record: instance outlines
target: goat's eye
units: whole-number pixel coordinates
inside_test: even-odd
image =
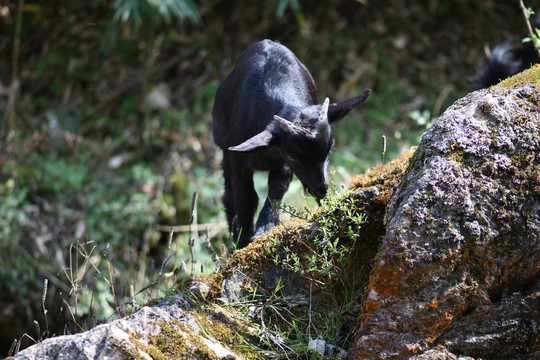
[[[293,163],[298,161],[297,160],[295,157],[291,156],[287,156],[288,160]]]

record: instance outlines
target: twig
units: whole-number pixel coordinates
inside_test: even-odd
[[[308,338],[311,339],[311,335],[312,319],[312,284],[310,281],[309,299],[308,322]]]
[[[205,228],[210,228],[214,230],[214,231],[218,231],[227,227],[227,224],[224,222],[217,223],[208,223],[188,225],[176,225],[172,226],[168,225],[156,225],[156,229],[160,231],[167,231],[174,230],[174,232],[188,232],[191,230],[202,231],[207,229]]]
[[[68,308],[69,313],[71,316],[72,320],[75,325],[80,331],[84,331],[85,330],[78,322],[76,316],[71,309],[71,305],[65,300],[67,299],[62,299],[62,300],[66,306],[67,310]]]
[[[381,167],[380,176],[382,176],[382,172],[384,164],[386,151],[386,136],[384,135],[382,135],[382,147],[381,151],[382,157],[382,162]]]
[[[164,231],[168,232],[174,229],[174,232],[187,233],[194,231],[206,231],[207,229],[211,231],[211,237],[212,237],[219,233],[223,230],[227,228],[227,225],[224,221],[219,223],[209,223],[186,225],[177,225],[173,226],[167,225],[156,225],[156,229],[159,231]]]
[[[206,237],[205,246],[207,250],[212,256],[212,258],[217,267],[220,268],[222,265],[221,261],[217,253],[212,246],[210,239],[209,230],[208,226],[206,229]]]
[[[110,261],[107,261],[107,265],[109,274],[110,283],[109,283],[113,297],[115,305],[115,307],[118,317],[120,318],[122,317],[120,311],[119,312],[119,307],[117,302],[117,298],[115,293],[114,280],[114,269],[111,265]]]
[[[19,0],[17,11],[16,20],[14,39],[12,58],[12,79],[10,89],[8,105],[9,111],[8,115],[9,123],[9,132],[14,131],[15,127],[15,118],[16,98],[16,94],[19,86],[18,73],[18,59],[20,51],[20,42],[21,30],[22,16],[24,5],[24,0]]]
[[[159,275],[160,277],[163,276],[163,270],[164,272],[166,262],[170,261],[169,260],[172,256],[171,249],[172,241],[174,234],[174,230],[171,228],[169,235],[168,242],[167,251],[167,255],[163,263],[162,264]]]
[[[35,320],[33,322],[36,329],[36,332],[38,337],[38,341],[42,341],[43,339],[42,335],[41,334],[41,330],[39,324],[39,322]]]
[[[158,276],[158,278],[148,285],[147,285],[135,293],[131,298],[133,298],[139,294],[156,285],[159,284],[161,278],[162,278],[165,266],[173,255],[174,254],[169,254],[165,259],[162,264],[160,272]]]
[[[450,93],[450,92],[454,90],[454,86],[451,84],[446,84],[440,93],[437,98],[431,114],[431,117],[438,117],[440,114],[441,109],[444,101]],[[432,121],[429,118],[428,121]]]
[[[8,353],[8,356],[12,356],[16,354],[14,352],[18,344],[18,339],[14,339]]]
[[[46,328],[45,333],[48,337],[49,331],[48,323],[47,310],[45,304],[47,294],[48,286],[48,280],[46,277],[44,280],[44,286],[42,296],[42,306],[45,319]]]
[[[28,253],[21,245],[17,245],[17,249],[23,256],[25,258],[36,268],[41,272],[49,279],[50,279],[52,283],[61,289],[69,293],[70,289],[65,283],[64,283],[59,279],[53,275],[48,271]]]
[[[197,202],[198,192],[194,191],[192,198],[191,205],[191,213],[189,223],[190,227],[188,244],[190,249],[191,265],[191,276],[193,276],[194,265],[195,261],[194,256],[194,250],[195,240],[199,241],[198,235],[198,231],[195,231],[193,235],[191,228],[193,224],[197,225],[197,211],[196,206]]]
[[[19,352],[22,341],[22,339],[26,337],[28,338],[35,343],[37,343],[37,341],[29,335],[26,333],[25,333],[17,340],[18,339],[14,339],[14,341],[12,344],[12,345],[8,354],[8,356],[13,356],[17,354]]]
[[[101,273],[95,264],[90,260],[93,252],[97,246],[94,245],[89,254],[77,239],[76,244],[71,244],[69,251],[69,268],[63,268],[62,270],[71,284],[71,288],[66,290],[71,296],[72,292],[74,296],[75,316],[73,316],[70,306],[64,299],[64,301],[68,306],[69,310],[72,315],[75,324],[82,329],[82,327],[77,323],[76,319],[78,319],[78,296],[80,289],[80,283],[86,272],[89,265],[94,268],[97,273],[103,276],[104,280],[108,282],[108,281]],[[84,258],[83,270],[79,271],[79,254],[81,254]],[[73,255],[74,248],[76,252],[75,263],[75,274],[73,271],[74,264]]]
[[[18,76],[18,60],[20,49],[20,40],[22,17],[24,4],[24,0],[20,0],[17,9],[13,49],[12,54],[12,75],[7,106],[4,113],[4,120],[0,129],[0,171],[2,168],[4,162],[10,154],[10,144],[14,136],[16,100],[17,94],[20,84]],[[6,133],[6,127],[8,128]]]
[[[197,226],[197,206],[198,192],[194,191],[191,202],[191,212],[190,216],[189,225],[190,227],[194,225]],[[194,235],[194,239],[198,241],[199,239],[198,235],[198,231],[196,230]],[[192,228],[190,228],[191,232]]]
[[[168,240],[168,244],[167,255],[163,262],[162,263],[159,274],[158,273],[158,278],[148,285],[145,286],[139,290],[135,293],[132,289],[131,293],[133,294],[130,298],[130,302],[133,302],[133,300],[137,295],[158,284],[163,276],[166,265],[173,255],[170,251],[173,236],[175,231],[174,230],[171,226]]]
[[[79,242],[77,242],[75,264],[75,277],[73,277],[73,266],[70,266],[70,272],[72,276],[71,279],[72,283],[72,287],[74,291],[75,316],[74,320],[75,319],[78,319],[78,304],[79,284],[79,280],[78,276],[79,272]],[[72,265],[71,261],[71,257],[70,260],[70,265]],[[82,275],[81,278],[82,280]]]

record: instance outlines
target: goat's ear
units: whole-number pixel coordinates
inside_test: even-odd
[[[337,121],[344,117],[350,111],[368,98],[371,93],[371,89],[365,89],[361,94],[351,98],[334,103],[329,105],[328,112],[328,119],[330,123]]]
[[[265,130],[258,134],[245,141],[237,146],[229,147],[228,150],[238,152],[249,152],[257,150],[269,146],[274,136],[269,129],[265,129]]]

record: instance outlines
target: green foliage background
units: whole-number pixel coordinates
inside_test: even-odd
[[[6,0],[0,6],[0,109],[5,109],[0,128],[0,303],[4,309],[0,316],[0,354],[6,353],[13,339],[27,333],[37,340],[55,333],[79,331],[97,322],[125,314],[126,304],[141,303],[153,296],[163,295],[174,281],[190,274],[192,256],[187,242],[194,232],[176,232],[169,245],[167,226],[190,224],[192,193],[198,191],[197,223],[207,225],[214,249],[223,257],[229,244],[220,203],[222,183],[219,165],[221,155],[215,149],[210,128],[213,97],[220,82],[232,68],[236,57],[250,44],[266,37],[278,40],[293,50],[315,77],[321,98],[328,96],[333,100],[352,96],[368,87],[374,91],[367,102],[334,127],[337,145],[331,160],[335,183],[346,184],[351,177],[380,162],[381,135],[388,137],[387,160],[415,146],[428,123],[456,99],[472,90],[466,79],[484,62],[484,46],[497,44],[512,36],[524,37],[526,32],[517,2],[450,0],[403,1],[303,0],[241,1],[207,0],[104,0],[84,2]],[[215,266],[200,239],[195,241],[195,273],[212,271]],[[285,200],[299,208],[315,208],[315,202],[300,195],[301,186],[295,181]],[[168,100],[167,106],[157,107],[144,100],[156,91]],[[159,286],[129,298],[156,279],[163,264]],[[50,279],[45,304],[41,303],[44,278]],[[257,188],[264,193],[265,174],[257,175]],[[42,334],[35,331],[33,320],[48,326]],[[9,102],[11,84],[18,84],[15,101]],[[15,109],[13,121],[8,121],[10,108]],[[49,309],[45,323],[43,305]]]

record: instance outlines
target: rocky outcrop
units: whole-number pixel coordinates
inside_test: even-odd
[[[154,305],[144,307],[134,314],[107,324],[100,325],[84,333],[56,337],[45,340],[20,352],[14,358],[24,360],[51,359],[107,359],[111,360],[138,359],[224,359],[231,360],[240,358],[215,340],[211,340],[201,332],[202,326],[188,301],[182,295],[175,295],[160,301]]]
[[[189,296],[176,295],[144,308],[133,315],[79,334],[46,340],[17,354],[15,359],[72,358],[210,358],[214,359],[257,358],[279,358],[279,351],[297,351],[281,337],[289,331],[300,337],[301,324],[324,329],[323,315],[332,303],[341,309],[339,331],[350,333],[347,359],[540,359],[540,83],[537,75],[534,81],[518,78],[518,86],[498,87],[472,93],[454,103],[425,133],[415,153],[357,178],[351,190],[306,219],[287,223],[234,254],[227,264],[214,275],[194,281],[184,290]],[[341,357],[345,353],[322,337],[305,341],[302,358],[310,358],[310,351]],[[307,315],[299,321],[289,318]]]
[[[452,105],[426,132],[397,191],[393,196],[386,215],[386,237],[379,248],[355,339],[349,351],[349,359],[395,359],[409,356],[420,358],[456,358],[461,355],[476,358],[526,359],[540,358],[540,212],[540,86],[538,82],[511,89],[498,88],[472,93]]]

